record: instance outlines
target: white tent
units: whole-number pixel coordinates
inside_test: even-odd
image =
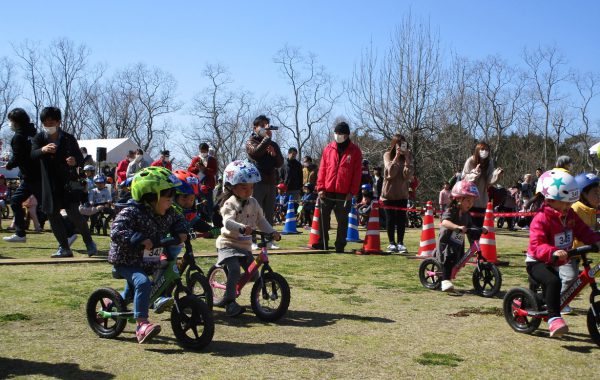
[[[599,142],[590,147],[589,150],[590,154],[597,154],[600,150],[600,142]]]
[[[136,150],[138,147],[130,138],[120,138],[118,139],[103,139],[79,140],[78,143],[80,147],[85,147],[87,151],[93,158],[96,162],[96,149],[99,147],[103,147],[107,149],[107,155],[106,164],[116,164],[125,158],[126,155],[129,150]],[[145,151],[144,157],[148,162],[152,161]]]

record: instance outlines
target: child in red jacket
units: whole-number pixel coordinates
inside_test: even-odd
[[[530,229],[530,237],[526,261],[527,271],[532,278],[543,286],[545,290],[545,300],[548,311],[548,320],[550,335],[558,337],[569,331],[568,327],[560,314],[560,303],[561,281],[556,268],[567,263],[567,251],[573,246],[574,237],[586,244],[597,244],[600,248],[600,235],[592,231],[571,208],[571,205],[579,199],[580,191],[579,187],[573,176],[564,171],[554,169],[541,175],[537,184],[536,193],[541,193],[545,197],[545,202],[531,222]]]

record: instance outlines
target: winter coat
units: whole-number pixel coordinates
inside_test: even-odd
[[[531,262],[537,261],[558,266],[565,264],[565,260],[558,260],[553,263],[552,258],[553,253],[558,250],[567,250],[571,248],[573,242],[573,238],[576,238],[585,244],[593,244],[600,241],[600,234],[593,232],[571,208],[567,212],[565,224],[561,221],[561,213],[545,203],[534,217],[530,225],[529,235],[530,235],[526,261]]]
[[[266,219],[262,210],[256,199],[251,197],[247,200],[243,201],[238,199],[234,196],[226,200],[220,210],[223,220],[223,226],[221,229],[221,234],[217,239],[216,246],[219,250],[225,248],[232,248],[250,251],[252,243],[251,236],[240,233],[240,229],[244,229],[247,225],[251,227],[267,233],[271,233],[275,231]],[[221,256],[218,261],[221,261]]]
[[[176,212],[173,208],[169,208],[164,215],[156,215],[149,206],[139,203],[133,203],[132,205],[121,210],[115,219],[111,227],[110,235],[111,239],[110,248],[108,256],[108,262],[114,265],[141,267],[148,269],[153,269],[153,264],[144,264],[143,259],[143,249],[140,244],[145,240],[150,239],[156,247],[161,240],[169,234],[176,236],[181,233],[188,233],[187,225],[183,215]]]
[[[322,191],[341,194],[358,194],[360,188],[362,159],[362,153],[359,147],[354,144],[350,141],[340,158],[337,148],[337,144],[334,140],[324,148],[320,164],[316,187],[317,191]]]
[[[163,167],[169,170],[172,170],[172,163],[169,161],[164,161],[159,158],[151,163],[150,166],[157,167]]]
[[[600,227],[598,223],[596,212],[598,211],[595,208],[589,207],[580,201],[578,201],[572,205],[572,208],[579,217],[581,218],[583,222],[593,230],[598,231]],[[576,238],[575,239],[573,247],[576,248],[585,244]]]
[[[295,159],[291,160],[286,158],[283,165],[280,170],[281,181],[286,184],[288,191],[298,191],[302,189],[303,185],[303,179],[302,166],[299,161]]]
[[[144,168],[148,167],[148,163],[145,159],[141,158],[140,161],[135,161],[135,160],[129,163],[127,169],[126,174],[126,178],[130,178],[132,177],[138,172]]]
[[[383,156],[384,166],[382,191],[380,196],[381,200],[404,200],[409,198],[409,192],[410,178],[413,172],[412,162],[406,160],[405,156],[400,156],[398,160],[394,162],[391,158],[391,154],[388,150]],[[404,167],[408,165],[408,173],[404,174]]]
[[[27,179],[32,178],[36,180],[39,179],[40,171],[40,162],[31,158],[32,138],[36,135],[37,131],[33,124],[28,124],[27,126],[19,127],[16,130],[10,142],[12,151],[12,155],[6,165],[6,169],[10,170],[14,168],[18,167],[22,178]]]
[[[130,161],[126,158],[125,158],[118,163],[116,170],[117,180],[117,184],[119,184],[127,179],[127,169],[129,165]]]
[[[216,158],[211,156],[208,156],[204,165],[205,167],[203,173],[204,177],[201,182],[210,189],[214,189],[216,185],[216,181],[215,177],[217,172],[217,168],[218,166]],[[197,175],[200,175],[200,169],[196,166],[201,159],[199,156],[195,156],[192,160],[187,170]]]
[[[476,199],[474,203],[474,207],[483,208],[487,208],[488,198],[489,200],[487,191],[489,186],[495,184],[498,180],[498,176],[493,174],[494,168],[492,161],[490,159],[486,173],[482,171],[478,174],[474,172],[476,166],[474,158],[471,156],[466,161],[462,173],[462,179],[473,182],[477,185],[479,193],[479,198]]]
[[[255,164],[261,175],[261,184],[271,184],[275,185],[277,180],[277,169],[282,167],[284,160],[279,145],[267,137],[262,138],[253,132],[246,144],[246,149],[249,159]],[[276,155],[272,156],[266,151],[269,145],[275,149]]]
[[[303,170],[303,185],[307,183],[312,183],[310,184],[316,185],[317,181],[318,171],[317,167],[315,164],[311,163],[308,167],[304,167]]]
[[[54,142],[57,146],[57,151],[53,154],[43,154],[42,148],[52,142],[46,132],[37,133],[33,138],[32,145],[31,158],[40,162],[41,166],[42,198],[41,202],[43,211],[47,213],[51,213],[55,210],[67,207],[71,203],[81,201],[84,192],[85,182],[79,175],[77,171],[77,167],[81,167],[84,159],[75,137],[61,129],[58,130],[58,139]],[[76,166],[70,166],[66,163],[66,159],[71,156],[75,158]]]

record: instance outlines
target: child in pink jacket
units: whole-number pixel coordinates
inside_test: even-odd
[[[579,199],[580,190],[574,178],[568,172],[557,170],[546,171],[539,179],[536,188],[536,193],[540,193],[545,197],[545,202],[533,219],[530,226],[530,237],[526,261],[527,271],[532,278],[543,286],[545,290],[545,301],[547,306],[550,337],[558,337],[569,331],[568,327],[560,314],[560,303],[561,281],[556,268],[567,263],[567,251],[573,246],[574,237],[586,244],[597,244],[600,248],[600,235],[593,232],[579,217],[571,208],[571,204]]]

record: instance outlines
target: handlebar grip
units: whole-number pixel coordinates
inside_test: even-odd
[[[178,236],[174,236],[176,237],[170,237],[161,239],[159,244],[161,247],[165,247],[178,245],[181,244],[181,241]]]

